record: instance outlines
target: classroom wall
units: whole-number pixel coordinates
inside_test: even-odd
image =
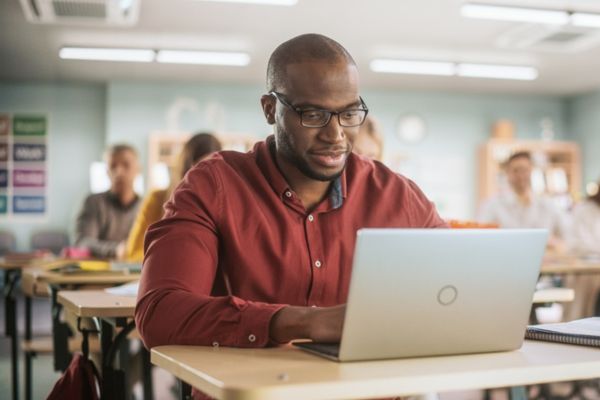
[[[49,211],[46,223],[24,222],[10,227],[17,232],[19,249],[27,249],[30,233],[39,229],[53,228],[72,229],[76,212],[89,188],[89,163],[100,160],[105,145],[117,142],[130,142],[140,149],[142,161],[146,162],[149,134],[158,131],[184,131],[209,130],[253,135],[258,139],[265,137],[272,129],[264,121],[259,102],[264,87],[257,85],[135,83],[112,82],[107,85],[75,84],[0,83],[0,112],[45,112],[49,114],[50,172]],[[477,174],[476,147],[488,139],[491,123],[500,118],[509,118],[515,122],[517,138],[540,138],[542,118],[553,120],[556,139],[578,140],[582,144],[584,159],[584,175],[588,181],[599,176],[600,163],[591,156],[592,148],[598,148],[600,138],[594,136],[594,127],[600,124],[600,115],[595,112],[600,105],[600,93],[592,93],[568,99],[544,96],[461,94],[430,92],[403,92],[380,90],[365,90],[363,96],[373,115],[379,119],[385,133],[385,158],[394,168],[414,179],[436,203],[445,218],[472,218],[476,210]],[[412,113],[422,116],[427,125],[427,136],[418,144],[402,143],[395,135],[397,122],[401,116]]]
[[[600,91],[595,91],[566,99],[565,106],[568,118],[567,121],[569,128],[570,137],[580,143],[582,154],[582,161],[584,185],[590,182],[598,182],[600,179]]]
[[[75,216],[78,208],[89,187],[89,166],[91,162],[100,159],[105,140],[105,116],[106,92],[103,85],[81,84],[60,84],[16,83],[0,82],[0,112],[17,113],[39,113],[48,115],[48,177],[49,181],[48,196],[48,211],[45,220],[18,219],[10,222],[0,220],[0,226],[11,230],[16,233],[18,250],[24,251],[28,249],[31,232],[46,229],[72,229]]]

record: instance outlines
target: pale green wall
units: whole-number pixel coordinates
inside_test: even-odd
[[[47,114],[49,123],[48,134],[48,157],[49,167],[48,212],[45,221],[31,221],[17,220],[9,224],[0,220],[1,228],[8,228],[16,234],[19,250],[28,249],[30,233],[45,229],[71,229],[76,212],[89,187],[89,166],[91,162],[100,159],[105,140],[105,87],[100,85],[64,84],[0,83],[0,112],[17,113],[40,113]]]
[[[566,108],[568,117],[567,121],[569,125],[570,137],[580,143],[582,151],[582,161],[584,185],[590,182],[598,182],[600,179],[600,91],[596,91],[568,99],[566,102]]]
[[[259,102],[262,86],[191,84],[128,83],[114,82],[106,85],[10,83],[0,83],[0,112],[44,112],[49,114],[50,128],[50,200],[47,224],[22,223],[9,227],[17,232],[21,249],[25,249],[31,232],[43,228],[72,228],[75,215],[83,197],[89,189],[89,163],[100,160],[105,144],[124,141],[136,144],[145,162],[150,132],[168,129],[167,110],[179,99],[196,102],[198,110],[185,110],[179,119],[179,128],[186,131],[211,130],[253,134],[258,138],[266,137],[271,128],[264,122]],[[600,149],[600,136],[595,136],[595,127],[600,125],[600,92],[569,99],[541,96],[462,94],[365,90],[363,96],[373,113],[380,121],[385,133],[387,160],[402,158],[400,169],[414,178],[436,202],[445,217],[471,217],[475,214],[476,184],[476,148],[489,137],[491,123],[500,117],[514,120],[519,138],[540,138],[540,119],[553,119],[557,139],[573,139],[582,143],[584,158],[584,174],[587,180],[595,180],[600,174],[600,161],[592,156],[593,148]],[[399,117],[408,113],[417,113],[425,119],[429,133],[422,142],[412,145],[402,143],[395,137],[395,127]]]

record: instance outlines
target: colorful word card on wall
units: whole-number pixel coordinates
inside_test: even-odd
[[[45,216],[47,208],[48,163],[47,156],[47,117],[43,115],[23,114],[0,114],[0,218],[7,218],[21,216],[40,217]]]

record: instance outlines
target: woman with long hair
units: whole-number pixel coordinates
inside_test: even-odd
[[[143,245],[145,233],[149,225],[161,219],[164,211],[163,206],[187,171],[197,163],[222,149],[221,143],[214,135],[207,133],[199,133],[192,136],[185,144],[179,156],[178,163],[171,178],[171,182],[168,188],[163,190],[157,190],[150,193],[142,205],[127,239],[126,248],[124,259],[128,261],[139,262],[143,261]]]

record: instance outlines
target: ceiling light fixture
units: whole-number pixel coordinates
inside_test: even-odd
[[[455,75],[455,67],[453,63],[449,62],[436,62],[426,61],[404,60],[380,59],[371,60],[370,67],[373,72],[393,73],[414,74],[449,76]]]
[[[463,17],[508,21],[527,22],[556,25],[565,25],[569,23],[570,17],[569,13],[565,11],[556,10],[538,9],[515,7],[500,6],[484,4],[467,3],[462,5],[461,9],[461,13]]]
[[[297,4],[298,0],[195,0],[198,1],[209,1],[213,2],[236,3],[251,4],[264,5],[287,6],[293,6]]]
[[[517,66],[467,63],[458,63],[442,61],[428,61],[408,60],[386,59],[375,59],[370,64],[371,71],[376,72],[427,75],[450,76],[455,76],[475,78],[505,79],[520,80],[534,80],[538,78],[538,73],[537,69],[527,66]]]
[[[150,62],[154,61],[155,51],[148,49],[133,49],[111,48],[95,48],[73,47],[62,47],[59,52],[60,59],[83,60],[108,61],[127,62]]]
[[[538,76],[538,70],[532,67],[480,64],[461,63],[457,65],[457,75],[464,77],[500,79],[523,80],[535,80]]]
[[[250,57],[247,53],[233,52],[217,52],[195,51],[165,50],[160,50],[157,54],[156,61],[160,63],[187,64],[219,65],[230,66],[247,66],[250,62]]]
[[[576,12],[571,15],[571,24],[575,26],[586,27],[596,28],[600,28],[600,14],[584,13]]]

